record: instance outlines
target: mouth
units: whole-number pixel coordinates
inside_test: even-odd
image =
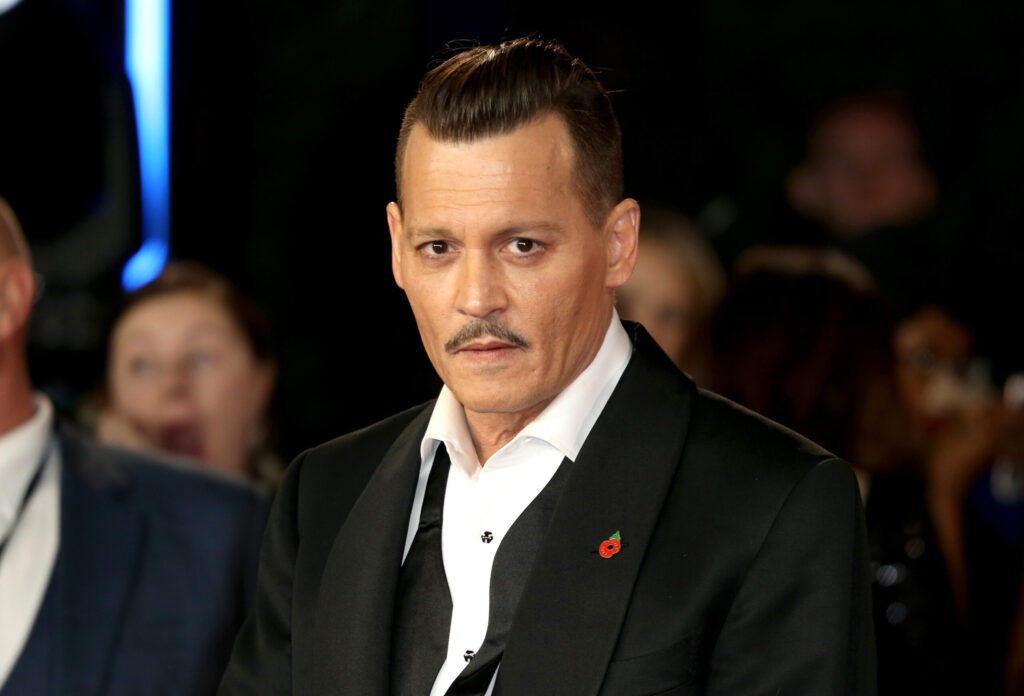
[[[159,448],[170,453],[197,459],[203,459],[203,438],[201,429],[196,424],[186,423],[178,423],[163,427],[159,434]]]
[[[526,349],[531,346],[525,338],[498,319],[490,318],[472,320],[463,327],[445,343],[444,348],[449,354],[486,354],[492,351],[497,354],[519,348]]]
[[[482,362],[486,363],[500,361],[510,356],[521,349],[518,345],[504,341],[489,339],[490,340],[473,341],[462,346],[456,350],[455,354],[473,362]]]
[[[483,341],[477,341],[471,342],[459,348],[457,352],[462,352],[466,351],[473,352],[484,352],[508,349],[516,349],[519,347],[513,343],[497,340],[487,340]]]

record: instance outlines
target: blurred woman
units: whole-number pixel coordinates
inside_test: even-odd
[[[1024,687],[1024,605],[1021,600],[1024,559],[1024,418],[1019,395],[1010,380],[1002,394],[991,382],[985,363],[974,355],[974,333],[966,319],[937,304],[925,304],[902,320],[894,336],[900,395],[913,420],[927,482],[927,501],[949,572],[956,609],[970,636],[969,662],[975,664],[974,693],[1021,694]]]
[[[713,389],[797,431],[864,470],[876,472],[898,469],[910,455],[904,444],[907,418],[897,404],[891,345],[892,320],[885,302],[879,297],[870,274],[855,259],[835,250],[797,247],[759,247],[747,251],[737,260],[729,290],[714,323],[713,342],[716,368]]]
[[[919,455],[910,415],[900,399],[892,339],[894,320],[866,270],[853,259],[833,250],[792,247],[754,249],[739,258],[729,291],[716,318],[713,343],[716,365],[714,389],[806,436],[855,465],[865,503],[868,540],[875,573],[873,591],[880,695],[962,693],[964,638],[951,609],[951,593],[944,560],[928,508]]]
[[[268,322],[260,309],[236,290],[229,282],[206,267],[190,262],[171,262],[156,279],[126,297],[109,334],[104,404],[97,426],[97,436],[105,442],[125,446],[154,449],[195,459],[214,469],[275,484],[281,471],[277,460],[266,449],[266,416],[275,376]]]
[[[660,346],[678,366],[700,382],[707,376],[708,363],[707,326],[724,292],[725,276],[721,264],[696,227],[683,216],[663,210],[654,210],[643,214],[638,260],[632,277],[617,293],[617,308],[621,317],[641,323]]]

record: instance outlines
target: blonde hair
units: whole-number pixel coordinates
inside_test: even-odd
[[[19,258],[31,267],[32,263],[30,250],[18,220],[13,210],[4,198],[0,195],[0,262],[12,258]]]

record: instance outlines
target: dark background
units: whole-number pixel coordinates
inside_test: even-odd
[[[280,377],[276,408],[283,457],[432,397],[440,386],[424,354],[408,306],[391,279],[384,207],[393,196],[392,156],[402,112],[424,70],[452,45],[496,41],[532,32],[559,40],[598,71],[611,90],[624,131],[627,193],[645,204],[671,205],[699,219],[726,262],[750,243],[789,240],[793,223],[784,206],[781,180],[802,154],[804,132],[814,112],[837,96],[880,89],[901,91],[912,104],[942,191],[936,221],[920,233],[929,255],[910,244],[893,255],[911,276],[931,279],[916,295],[950,303],[973,324],[996,377],[1024,368],[1020,323],[1024,161],[1024,78],[1019,49],[1024,6],[1021,2],[859,2],[703,0],[660,11],[654,3],[436,2],[349,0],[231,4],[179,0],[173,3],[172,176],[172,256],[205,260],[265,306],[273,322]],[[18,211],[48,286],[37,313],[32,342],[34,377],[68,410],[100,379],[105,323],[118,296],[119,269],[139,244],[138,200],[129,88],[122,72],[122,4],[105,0],[28,0],[0,17],[0,192]]]

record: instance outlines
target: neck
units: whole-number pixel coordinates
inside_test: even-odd
[[[473,441],[479,462],[483,465],[499,450],[510,441],[528,424],[545,409],[553,399],[552,397],[525,410],[513,413],[500,413],[478,412],[465,409],[466,422]]]
[[[479,462],[483,465],[499,450],[510,441],[554,400],[557,394],[541,401],[521,411],[511,413],[493,412],[479,412],[464,408],[467,425],[474,444]],[[611,320],[613,307],[609,304],[601,319],[594,324],[593,335],[589,341],[589,348],[574,371],[573,377],[563,388],[568,387],[592,362],[601,348]]]
[[[15,366],[8,364],[10,356],[4,356],[0,353],[0,435],[7,433],[30,419],[34,412],[35,406],[32,387],[23,364],[19,369],[11,369]]]

